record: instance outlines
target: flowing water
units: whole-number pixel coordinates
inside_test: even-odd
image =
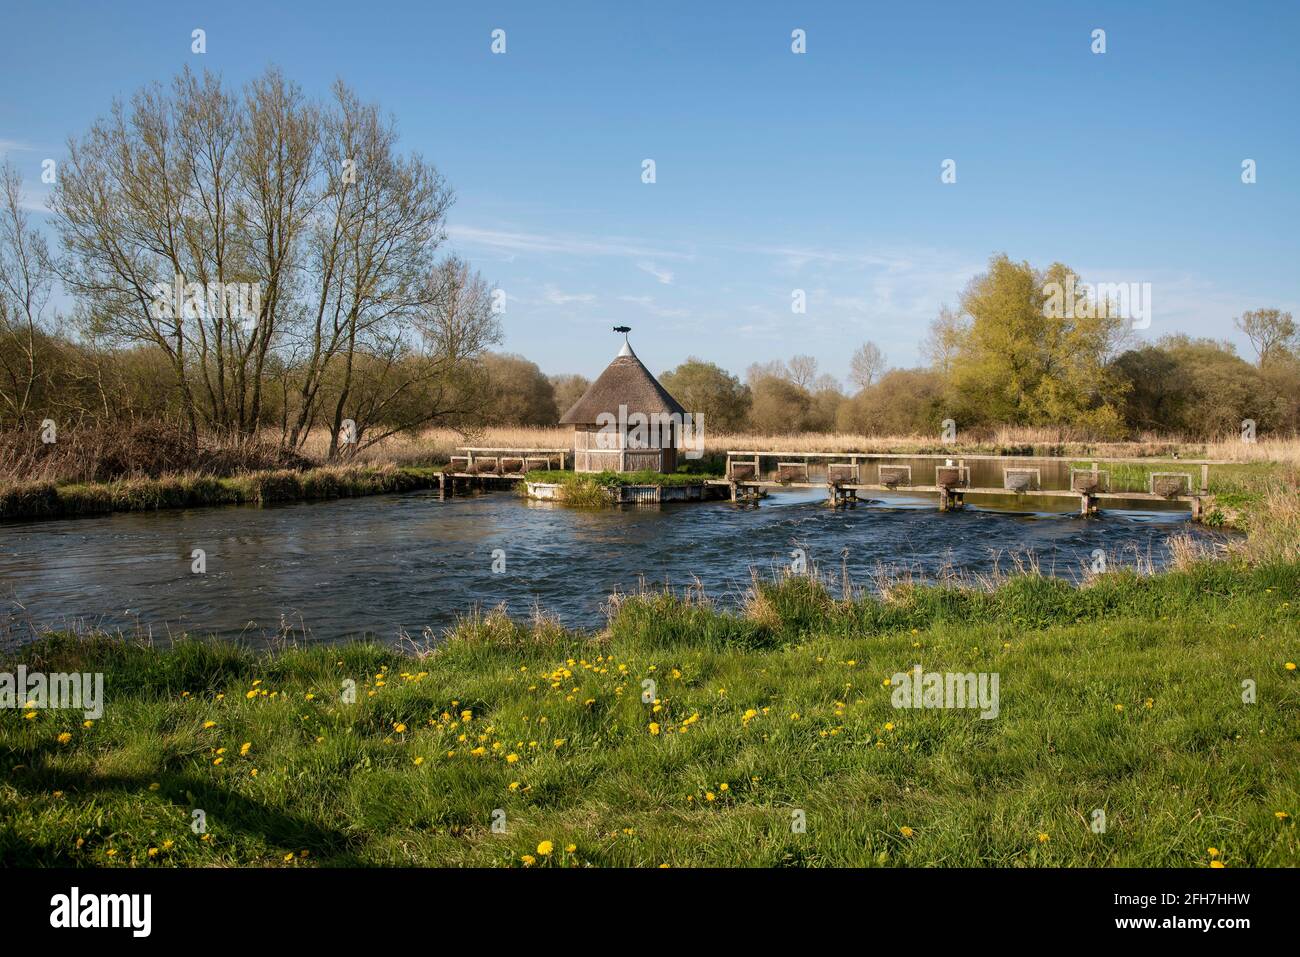
[[[284,631],[324,642],[364,634],[390,639],[444,628],[469,609],[504,603],[512,614],[526,615],[538,606],[570,625],[593,627],[603,622],[602,606],[609,593],[667,584],[679,588],[696,583],[723,604],[741,599],[754,572],[769,577],[790,566],[798,549],[813,569],[868,588],[878,570],[934,576],[948,571],[973,575],[1013,568],[1012,556],[1034,556],[1042,572],[1077,579],[1101,551],[1109,564],[1161,568],[1168,559],[1167,539],[1172,533],[1212,534],[1187,522],[1187,511],[1112,511],[1090,519],[1052,509],[1075,508],[1072,499],[1020,499],[1019,512],[971,507],[947,514],[937,512],[933,500],[892,494],[852,509],[828,510],[821,491],[782,491],[749,508],[718,502],[585,511],[528,501],[509,491],[440,500],[435,492],[264,507],[221,507],[0,525],[0,640],[23,641],[50,627],[243,636],[258,643]],[[206,572],[192,572],[196,548],[205,554]]]

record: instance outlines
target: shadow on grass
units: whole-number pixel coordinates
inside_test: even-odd
[[[341,831],[322,826],[304,816],[284,811],[194,775],[163,770],[151,775],[101,775],[71,772],[49,766],[46,758],[57,750],[53,744],[43,744],[25,752],[10,752],[12,760],[4,768],[4,779],[18,792],[35,797],[58,791],[87,801],[112,797],[134,797],[141,805],[150,800],[165,802],[180,810],[187,828],[194,809],[203,809],[208,822],[224,836],[240,834],[258,837],[270,847],[309,851],[312,863],[333,866],[360,866],[368,863],[357,855],[354,842]],[[0,860],[7,866],[96,866],[68,848],[32,840],[11,826],[0,830]],[[106,834],[129,826],[130,822],[116,822],[106,813],[101,828]],[[157,791],[149,791],[153,783],[160,785]]]

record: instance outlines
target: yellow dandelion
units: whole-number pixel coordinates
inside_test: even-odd
[[[64,732],[59,734],[57,739],[60,744],[67,744],[72,740],[72,735],[68,732]]]
[[[914,834],[914,830],[909,826],[901,826],[899,830],[902,836],[906,838],[911,838]]]
[[[536,859],[531,855],[526,855],[521,856],[521,860],[526,867],[534,865]]]
[[[1218,858],[1220,854],[1219,848],[1214,847],[1208,847],[1207,852],[1211,858]]]
[[[565,848],[566,853],[573,853],[577,851],[577,845],[573,843],[569,843]]]
[[[553,843],[549,840],[542,840],[537,846],[537,854],[544,856],[550,855],[553,851]]]
[[[216,726],[216,722],[212,720],[208,720],[203,723],[202,727],[205,729],[210,729]]]
[[[1037,837],[1039,843],[1047,843],[1050,839],[1050,835],[1044,832],[1040,832]]]

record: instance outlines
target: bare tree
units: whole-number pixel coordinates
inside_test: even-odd
[[[355,441],[345,449],[337,447],[338,433],[333,434],[335,454],[352,454],[395,433],[416,428],[442,418],[460,418],[476,410],[482,402],[481,371],[469,361],[482,356],[486,348],[500,339],[499,326],[491,305],[491,291],[487,283],[462,260],[453,257],[441,262],[425,280],[425,301],[407,327],[376,323],[369,329],[364,348],[357,351],[343,367],[348,370],[348,402],[346,408],[355,425]]]
[[[47,390],[42,387],[46,372],[39,358],[46,344],[47,309],[54,278],[49,252],[43,236],[31,226],[29,214],[23,205],[23,181],[17,169],[6,160],[0,167],[0,376],[4,377],[0,387],[1,419],[9,419],[21,428],[28,427],[34,403]]]
[[[874,342],[867,341],[856,350],[851,359],[849,379],[859,392],[871,386],[885,370],[886,360],[884,354]]]
[[[1257,363],[1261,368],[1267,362],[1300,344],[1297,334],[1297,327],[1290,313],[1272,308],[1244,312],[1234,320],[1234,325],[1246,335],[1257,355]]]
[[[795,355],[788,361],[788,379],[800,388],[811,389],[817,374],[818,363],[815,357],[805,355]]]
[[[87,336],[121,345],[148,345],[166,355],[188,429],[196,439],[201,429],[252,437],[265,425],[268,392],[277,410],[282,441],[297,448],[318,423],[329,428],[331,457],[340,454],[344,423],[403,423],[428,416],[399,408],[435,376],[449,376],[482,345],[477,312],[436,346],[427,338],[429,316],[446,307],[450,278],[436,259],[452,194],[437,169],[417,155],[399,156],[395,123],[339,81],[327,106],[317,105],[273,67],[233,94],[215,76],[183,70],[167,90],[156,84],[119,103],[80,140],[72,140],[53,206],[65,253],[60,266],[68,288],[79,298]],[[482,282],[456,263],[462,295],[483,295]],[[232,308],[230,287],[253,291]]]

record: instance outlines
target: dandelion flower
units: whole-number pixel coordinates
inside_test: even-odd
[[[1212,860],[1209,866],[1212,868],[1224,868],[1225,866],[1223,862],[1219,860]]]
[[[212,720],[208,720],[203,723],[202,727],[205,729],[210,729],[216,726],[216,722]]]
[[[658,722],[651,722],[648,727],[649,728],[649,732],[652,736],[660,734],[661,728]]]
[[[1284,820],[1290,817],[1289,813],[1284,811],[1275,811],[1275,817],[1280,820]]]
[[[549,840],[542,840],[537,846],[537,854],[543,856],[549,856],[553,851],[553,842]]]
[[[526,855],[521,856],[521,860],[526,867],[534,865],[536,859],[531,855]]]
[[[1050,839],[1050,835],[1044,832],[1040,832],[1037,837],[1039,843],[1047,843]]]
[[[1297,666],[1295,662],[1289,661],[1285,663],[1285,669],[1289,671],[1295,671]]]
[[[914,834],[914,830],[909,826],[901,826],[899,830],[902,836],[906,838],[911,838]]]
[[[1215,858],[1219,857],[1220,853],[1219,849],[1215,847],[1208,847],[1207,852],[1211,858]]]
[[[57,739],[60,744],[67,744],[72,740],[72,735],[68,732],[64,732],[59,734]]]
[[[393,728],[396,733],[403,733],[407,730],[407,726],[403,723],[394,723]]]
[[[565,846],[565,851],[568,853],[573,853],[577,851],[577,844],[571,843]]]

